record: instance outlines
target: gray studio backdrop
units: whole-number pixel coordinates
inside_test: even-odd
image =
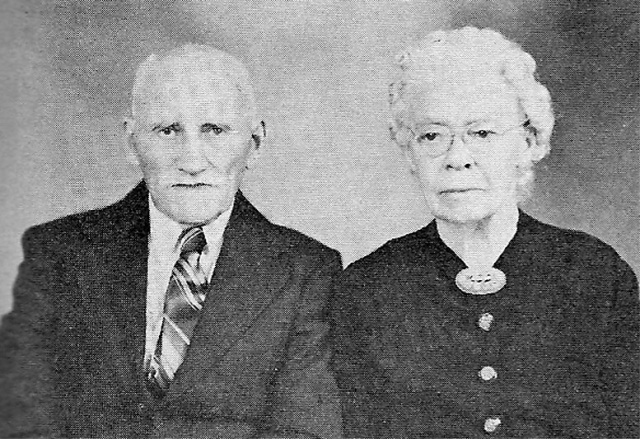
[[[551,156],[538,166],[536,193],[523,207],[534,216],[558,225],[583,229],[609,242],[640,273],[638,202],[638,19],[636,1],[489,1],[357,1],[301,0],[51,1],[3,0],[0,6],[0,123],[2,212],[0,219],[0,315],[11,308],[11,288],[21,256],[19,237],[27,226],[66,214],[111,203],[125,194],[140,179],[137,170],[126,158],[121,122],[127,111],[134,67],[151,52],[187,42],[210,43],[241,58],[253,73],[260,105],[270,136],[257,167],[249,173],[243,191],[271,220],[300,230],[342,251],[346,264],[366,254],[390,238],[421,228],[430,218],[397,149],[388,139],[386,99],[393,55],[409,43],[438,28],[470,24],[493,27],[523,45],[538,61],[541,80],[551,89],[558,118]]]

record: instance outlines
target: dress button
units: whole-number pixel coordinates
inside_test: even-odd
[[[489,433],[495,432],[500,424],[501,424],[501,422],[500,418],[496,417],[494,418],[487,418],[485,421],[484,426],[484,430]]]
[[[482,380],[487,381],[497,378],[497,373],[495,369],[489,366],[484,366],[478,373],[479,376]]]
[[[491,325],[494,320],[494,318],[492,314],[488,313],[483,313],[480,317],[478,321],[478,325],[481,329],[485,331],[489,331]]]

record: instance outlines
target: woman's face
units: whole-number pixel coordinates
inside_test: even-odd
[[[410,107],[409,117],[414,137],[405,151],[413,171],[418,179],[428,206],[435,217],[442,220],[459,223],[471,223],[488,219],[502,210],[511,209],[517,205],[517,182],[519,177],[518,164],[525,163],[529,152],[526,129],[522,126],[525,121],[515,93],[502,78],[495,74],[484,74],[476,72],[448,72],[439,79],[407,97]]]

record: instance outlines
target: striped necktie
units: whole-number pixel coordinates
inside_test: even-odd
[[[147,385],[156,396],[161,396],[165,393],[184,359],[195,327],[198,321],[199,313],[203,306],[208,288],[208,282],[206,276],[199,263],[200,256],[206,244],[204,232],[200,227],[185,230],[179,239],[181,251],[180,256],[173,268],[166,294],[161,333],[154,355],[150,360],[147,370]]]

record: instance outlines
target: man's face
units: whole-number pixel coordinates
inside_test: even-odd
[[[518,164],[522,162],[528,149],[525,130],[522,126],[524,117],[519,107],[515,92],[498,75],[460,72],[449,73],[417,94],[409,97],[412,107],[410,114],[415,137],[406,152],[412,168],[417,176],[427,203],[433,215],[439,219],[460,223],[476,222],[490,217],[502,209],[512,208],[517,205],[517,183],[519,176]],[[453,132],[453,138],[446,151],[436,157],[426,154],[427,143],[440,132]],[[485,142],[487,138],[491,139],[488,146],[476,148],[477,140]]]
[[[128,123],[130,143],[134,150],[154,204],[159,210],[172,219],[184,225],[197,225],[209,223],[231,206],[234,196],[240,185],[245,167],[256,147],[251,138],[252,130],[251,121],[239,91],[224,75],[198,70],[180,69],[179,60],[175,60],[175,65],[169,65],[159,73],[154,75],[143,89],[135,120]]]

